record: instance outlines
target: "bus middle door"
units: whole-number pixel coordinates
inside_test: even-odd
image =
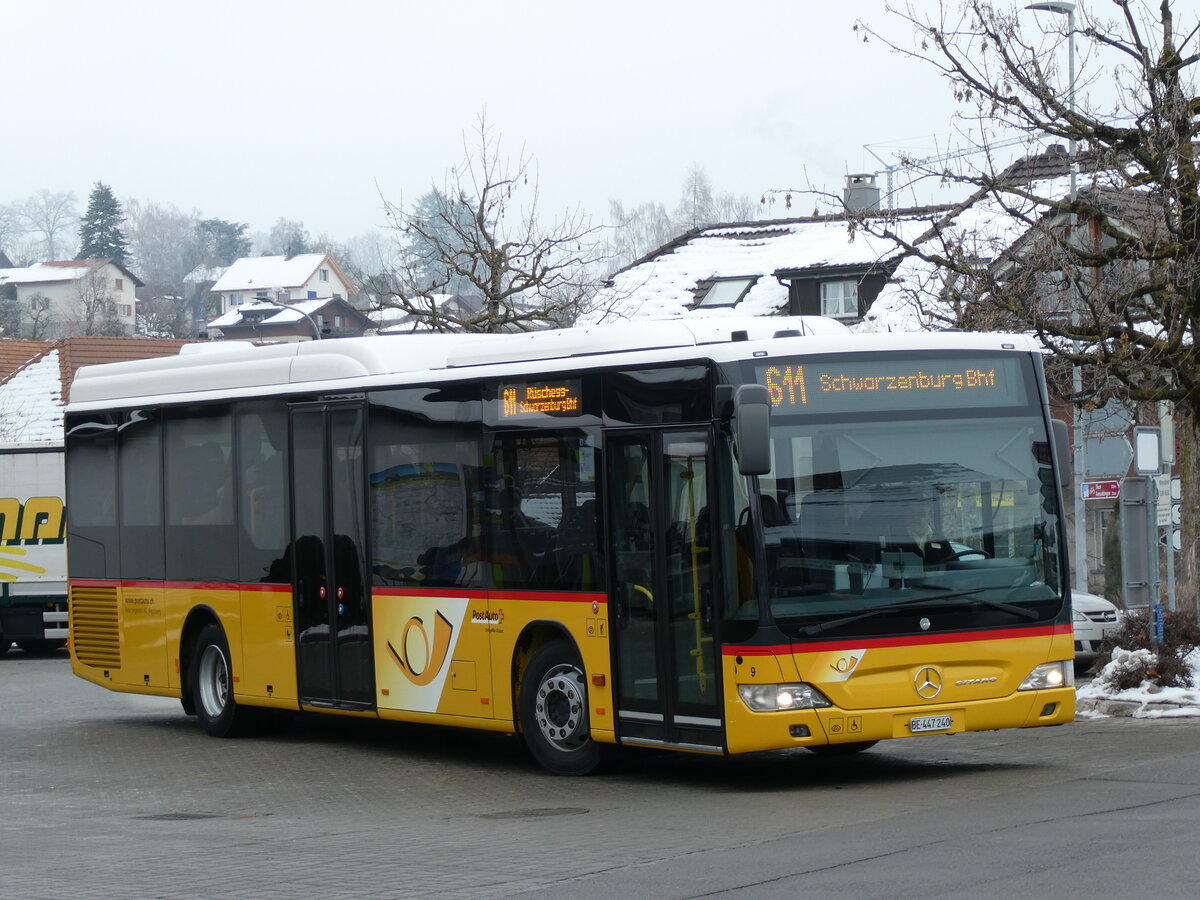
[[[292,466],[292,528],[293,580],[300,698],[304,704],[354,709],[374,706],[374,678],[371,648],[369,594],[365,563],[364,404],[359,401],[335,401],[300,405],[291,408]]]
[[[707,506],[716,493],[711,489],[710,442],[708,430],[608,431],[606,438],[608,517],[612,561],[610,591],[616,659],[617,730],[621,743],[677,746],[720,753],[723,745],[719,676],[715,664],[712,619],[714,553]]]

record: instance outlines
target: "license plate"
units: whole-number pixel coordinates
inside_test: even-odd
[[[953,725],[952,715],[941,715],[917,717],[910,718],[909,727],[911,733],[919,733],[949,730]]]

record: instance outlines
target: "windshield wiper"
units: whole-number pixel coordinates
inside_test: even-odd
[[[856,614],[829,621],[807,626],[801,630],[805,636],[813,636],[838,627],[875,616],[882,613],[899,610],[912,606],[934,601],[963,598],[1031,620],[1040,618],[1039,614],[1032,610],[999,601],[979,597],[974,590],[925,595],[875,607]]]

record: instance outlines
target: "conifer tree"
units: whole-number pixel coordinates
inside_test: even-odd
[[[127,265],[129,253],[128,243],[121,227],[125,219],[123,208],[109,186],[97,181],[90,195],[87,210],[80,224],[80,235],[81,243],[78,258],[83,259],[109,258],[122,265]]]

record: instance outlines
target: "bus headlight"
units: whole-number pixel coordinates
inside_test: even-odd
[[[748,707],[756,711],[772,711],[823,708],[833,704],[818,690],[810,685],[801,683],[791,684],[768,684],[764,685],[742,684],[738,686],[739,694]]]
[[[1017,689],[1021,691],[1060,688],[1074,685],[1074,666],[1073,661],[1055,661],[1041,664],[1034,668]]]

